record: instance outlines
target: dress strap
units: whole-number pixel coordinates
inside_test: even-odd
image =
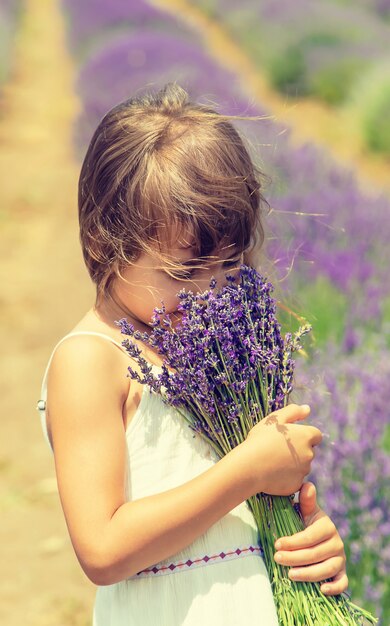
[[[106,334],[93,331],[74,331],[66,335],[55,345],[48,362],[42,381],[40,398],[37,404],[37,410],[39,411],[43,430],[47,441],[50,447],[52,447],[48,436],[46,421],[46,410],[47,388],[47,380],[49,369],[55,353],[60,344],[70,337],[74,336],[83,335],[98,336],[111,342],[127,354],[125,348],[117,341],[110,336]]]
[[[69,333],[62,338],[55,346],[49,359],[44,375],[43,379],[42,388],[45,386],[49,369],[55,353],[60,344],[61,344],[67,339],[73,336],[86,335],[94,336],[98,336],[105,339],[109,341],[121,349],[122,351],[127,353],[124,347],[117,341],[110,336],[106,334],[93,331],[76,331]]]

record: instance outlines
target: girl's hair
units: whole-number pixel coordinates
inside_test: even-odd
[[[213,259],[212,253],[233,244],[241,252],[264,240],[264,234],[260,215],[263,204],[267,204],[260,191],[262,174],[254,165],[241,137],[231,123],[231,119],[244,119],[238,116],[226,116],[205,105],[191,102],[187,93],[173,82],[157,93],[126,100],[108,111],[99,124],[91,140],[81,170],[79,184],[79,209],[80,235],[84,258],[91,277],[97,287],[98,296],[108,293],[113,278],[120,275],[121,269],[135,261],[142,252],[152,253],[167,271],[174,269],[175,263],[169,255],[170,234],[189,233],[196,251],[195,258]]]

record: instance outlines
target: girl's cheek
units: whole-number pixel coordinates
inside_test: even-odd
[[[165,307],[167,313],[172,313],[176,312],[179,304],[179,300],[176,293],[174,296],[167,297],[164,301]]]
[[[160,287],[155,295],[153,305],[151,308],[151,312],[152,314],[155,307],[160,308],[163,302],[167,313],[176,311],[179,303],[179,299],[177,295],[182,288],[182,284],[178,281],[172,281],[172,284],[165,285]]]

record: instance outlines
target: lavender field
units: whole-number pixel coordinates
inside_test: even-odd
[[[390,265],[390,198],[379,190],[364,194],[354,173],[344,170],[313,144],[293,146],[288,129],[268,120],[239,122],[257,162],[271,180],[265,192],[272,208],[266,219],[266,254],[272,262],[279,300],[313,323],[313,332],[297,370],[297,398],[311,402],[313,420],[326,434],[313,474],[323,506],[338,526],[346,545],[350,591],[355,602],[362,604],[380,617],[382,626],[390,624],[390,502],[388,486],[390,477],[390,385],[390,283],[388,273]],[[111,0],[109,12],[104,0],[63,0],[62,4],[68,27],[68,43],[78,68],[77,89],[84,105],[74,133],[75,147],[80,158],[99,119],[114,104],[137,93],[162,87],[166,82],[176,80],[197,100],[216,104],[221,112],[246,115],[267,113],[262,104],[243,91],[237,76],[219,65],[209,55],[198,30],[141,0],[134,9],[126,0]],[[312,79],[320,67],[330,72],[341,51],[345,58],[373,64],[386,55],[389,29],[387,3],[360,1],[358,10],[352,3],[333,3],[329,10],[318,2],[317,18],[320,23],[326,14],[326,32],[341,44],[322,57],[316,47],[310,59]],[[282,35],[285,47],[290,32],[285,23],[294,17],[282,11],[279,0],[262,3],[262,14],[267,18],[265,39],[259,38],[258,3],[245,0],[237,13],[231,0],[198,3],[234,28],[237,38],[246,32],[242,45],[251,55],[256,47],[262,55],[277,33]],[[355,30],[343,39],[338,29],[340,15],[357,10],[359,18]],[[295,328],[295,319],[281,313],[285,329]],[[306,11],[306,2],[299,0],[295,17],[299,25],[299,11]],[[269,53],[280,54],[275,46]]]

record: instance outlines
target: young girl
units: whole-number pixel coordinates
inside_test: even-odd
[[[300,422],[309,416],[309,406],[291,405],[258,424],[243,443],[218,462],[207,443],[194,434],[176,411],[163,403],[160,397],[126,376],[129,362],[116,321],[125,316],[138,330],[147,331],[153,309],[164,301],[167,312],[176,313],[177,293],[183,286],[195,290],[207,288],[213,275],[221,286],[228,268],[231,273],[263,240],[260,212],[263,201],[258,174],[238,133],[228,118],[203,105],[192,103],[181,87],[171,84],[157,94],[122,102],[105,115],[93,136],[82,167],[79,186],[79,210],[81,241],[86,265],[98,291],[95,304],[55,348],[46,372],[39,405],[44,431],[53,450],[60,496],[73,547],[85,574],[98,586],[93,626],[237,626],[244,623],[277,626],[277,617],[255,525],[244,500],[257,492],[286,495],[300,490],[300,500],[307,527],[303,532],[277,542],[275,559],[290,567],[290,577],[299,581],[330,581],[321,587],[324,593],[337,594],[347,589],[344,546],[334,525],[317,504],[314,485],[303,482],[322,436],[317,428]],[[161,360],[149,347],[145,357],[158,369]]]

